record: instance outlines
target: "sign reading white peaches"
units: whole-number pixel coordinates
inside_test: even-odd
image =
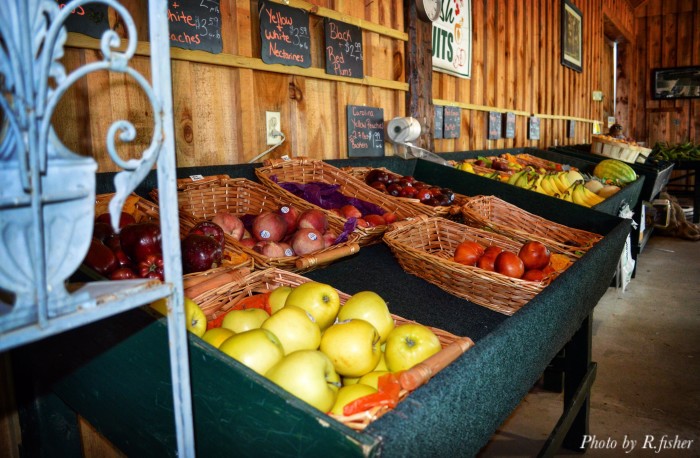
[[[373,291],[363,291],[349,297],[327,284],[310,281],[293,286],[279,286],[272,290],[245,297],[227,312],[210,321],[202,337],[205,341],[319,410],[333,415],[341,421],[359,416],[379,416],[379,409],[392,409],[408,391],[416,388],[416,378],[422,383],[473,345],[472,341],[392,315],[384,299]],[[357,429],[357,424],[346,424]]]

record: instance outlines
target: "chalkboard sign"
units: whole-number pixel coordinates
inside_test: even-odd
[[[496,140],[501,138],[501,133],[502,121],[500,112],[489,112],[488,121],[488,140]]]
[[[435,114],[434,117],[434,138],[439,139],[443,138],[443,126],[444,106],[435,106],[434,109]]]
[[[325,42],[326,74],[356,78],[363,78],[363,47],[362,32],[360,28],[352,25],[326,18],[325,21]]]
[[[449,106],[444,106],[443,127],[443,138],[449,139],[452,138],[460,138],[461,122],[461,109],[457,107]]]
[[[108,10],[108,6],[104,4],[94,3],[79,6],[74,9],[66,20],[65,25],[67,31],[79,33],[95,38],[101,38],[103,33],[109,29]],[[62,9],[69,0],[56,0]]]
[[[384,156],[384,118],[383,109],[374,107],[347,105],[348,157],[379,157]]]
[[[511,112],[506,112],[504,119],[504,124],[503,128],[504,134],[504,138],[511,139],[515,137],[516,123],[516,118],[515,114]]]
[[[568,138],[574,138],[575,136],[576,121],[574,120],[569,120],[568,123]]]
[[[532,115],[529,119],[529,133],[528,138],[531,140],[540,140],[540,119]]]
[[[185,49],[205,51],[211,53],[222,53],[221,18],[219,0],[168,0],[168,12],[170,39],[171,46]]]
[[[258,4],[260,24],[261,42],[261,56],[264,63],[271,64],[280,64],[298,66],[307,69],[311,64],[311,58],[309,26],[309,15],[307,11],[263,0],[259,0]]]

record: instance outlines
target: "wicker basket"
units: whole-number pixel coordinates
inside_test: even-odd
[[[565,226],[530,213],[494,196],[477,196],[468,199],[461,209],[465,223],[477,228],[490,229],[513,238],[523,243],[529,240],[537,240],[548,246],[552,251],[568,255],[574,258],[579,258],[594,245],[602,239],[601,235]]]
[[[454,205],[452,206],[432,206],[422,203],[417,199],[389,196],[393,198],[411,205],[415,205],[417,214],[425,214],[429,216],[445,216],[449,215],[453,206],[457,206],[461,206],[466,200],[467,197],[463,195],[455,193]],[[396,175],[396,173],[388,169],[381,167],[343,167],[341,170],[363,182],[365,182],[365,178],[370,171],[374,169],[379,169],[391,174]]]
[[[259,184],[244,178],[219,177],[214,180],[208,180],[206,185],[188,189],[178,193],[178,202],[181,214],[187,215],[195,221],[211,219],[217,212],[224,211],[240,216],[245,215],[256,215],[266,211],[275,211],[291,201],[277,196],[269,189]],[[347,241],[304,256],[296,256],[272,258],[259,253],[243,245],[230,236],[225,235],[227,247],[238,253],[244,253],[254,260],[254,269],[263,269],[274,267],[297,272],[305,272],[326,264],[359,251],[358,235],[353,233]],[[343,223],[329,218],[329,227],[337,234],[343,233]],[[316,207],[306,201],[292,202],[302,211]],[[157,190],[152,190],[151,198],[157,198]]]
[[[294,287],[311,280],[295,273],[279,269],[272,268],[249,273],[242,271],[242,280],[229,283],[193,298],[202,309],[210,322],[218,319],[229,311],[236,309],[239,301],[248,296],[269,291],[281,286],[289,286]],[[436,335],[443,346],[442,355],[438,354],[443,360],[443,365],[455,359],[474,344],[469,338],[459,337],[446,331],[435,328],[429,327]],[[338,421],[355,430],[362,430],[372,422],[390,410],[390,408],[383,406],[349,416],[329,415]],[[422,374],[420,366],[408,371],[421,374],[423,384],[434,374]],[[397,325],[414,322],[396,315],[392,315]],[[341,304],[345,303],[350,296],[338,290]],[[401,401],[411,392],[404,388],[399,395]]]
[[[131,194],[126,199],[122,209],[125,212],[133,216],[137,223],[144,222],[152,222],[159,223],[159,210],[158,205],[135,194]],[[183,278],[187,278],[199,275],[207,274],[212,271],[223,269],[251,268],[253,264],[252,258],[244,253],[232,252],[228,246],[225,251],[221,267],[203,272],[192,273],[184,275]],[[112,193],[103,194],[97,195],[95,201],[95,216],[109,212],[108,207],[111,200],[116,194]],[[185,234],[196,224],[195,220],[180,213],[179,218],[180,234]],[[95,280],[105,280],[105,277],[95,271],[85,264],[81,264],[80,269],[82,273]]]
[[[419,217],[410,224],[396,223],[384,234],[384,241],[390,248],[404,270],[434,284],[449,293],[506,315],[511,315],[521,308],[550,283],[554,275],[547,276],[542,282],[528,281],[510,277],[473,266],[469,266],[458,263],[453,260],[455,249],[462,241],[473,241],[485,246],[495,245],[517,254],[523,244],[500,234],[467,226],[439,217]]]
[[[257,168],[255,172],[259,180],[266,186],[282,198],[300,206],[304,203],[308,205],[307,201],[280,187],[277,182],[293,182],[303,184],[314,182],[320,182],[339,186],[339,192],[346,196],[360,199],[382,207],[384,210],[394,212],[400,221],[420,214],[425,214],[425,210],[416,205],[400,201],[392,197],[375,190],[363,182],[324,162],[305,158],[295,158],[291,160],[267,160],[264,167]],[[358,227],[354,230],[359,234],[358,243],[362,246],[381,241],[381,238],[388,226],[377,226],[364,228]],[[339,224],[344,224],[347,220],[325,209],[321,209],[328,214],[329,221],[334,221]]]
[[[591,153],[616,159],[629,163],[639,162],[644,163],[652,150],[638,145],[616,140],[607,136],[594,135],[592,138]]]

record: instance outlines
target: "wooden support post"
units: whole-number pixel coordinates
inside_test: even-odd
[[[408,115],[417,119],[422,127],[422,134],[417,145],[432,152],[434,147],[433,127],[434,123],[434,109],[432,93],[432,24],[424,22],[418,18],[415,3],[411,0],[405,0],[404,7],[409,36],[406,51],[406,71],[409,87],[406,100]]]

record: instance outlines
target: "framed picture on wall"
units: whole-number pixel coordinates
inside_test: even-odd
[[[583,27],[583,19],[581,11],[569,0],[562,0],[561,7],[561,64],[578,72],[582,72],[583,51],[583,39],[582,35]]]
[[[657,100],[668,99],[700,98],[700,66],[693,66],[689,67],[683,67],[660,69],[654,69],[652,75],[652,97]]]

